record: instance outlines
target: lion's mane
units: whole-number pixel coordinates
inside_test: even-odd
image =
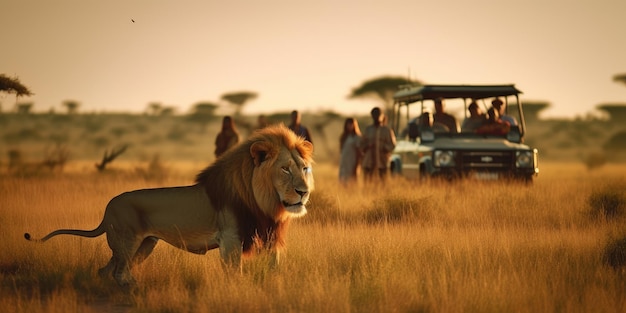
[[[310,144],[306,145],[304,139],[296,135],[283,125],[265,128],[257,131],[244,142],[229,150],[196,176],[196,183],[204,187],[215,210],[220,211],[229,206],[234,212],[238,223],[239,235],[243,243],[243,253],[250,253],[257,246],[272,242],[276,245],[277,250],[285,246],[284,236],[289,220],[271,181],[273,175],[256,175],[257,179],[253,180],[253,172],[256,166],[263,162],[270,162],[265,168],[269,169],[273,167],[280,154],[280,149],[297,150],[301,157],[308,163],[312,163],[312,150]],[[252,156],[252,146],[258,142],[270,143],[267,150]],[[253,188],[261,191],[263,197],[255,199]],[[265,202],[257,204],[257,200]],[[271,208],[265,211],[261,208]]]

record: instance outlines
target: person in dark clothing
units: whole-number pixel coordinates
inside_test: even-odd
[[[450,133],[459,133],[459,125],[455,117],[449,114],[444,111],[444,103],[443,99],[439,98],[435,100],[435,112],[433,115],[434,123],[438,123],[442,124],[448,128]]]
[[[310,134],[309,130],[304,126],[301,123],[301,117],[300,113],[296,110],[295,110],[291,112],[291,122],[288,127],[290,129],[297,135],[312,143],[313,143]]]
[[[215,143],[216,148],[215,151],[215,156],[218,157],[220,156],[230,148],[236,145],[239,141],[239,134],[235,126],[234,122],[230,116],[224,116],[222,123],[222,127],[216,138]]]

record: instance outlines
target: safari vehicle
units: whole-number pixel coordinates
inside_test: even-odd
[[[538,173],[537,155],[538,151],[523,143],[526,130],[522,106],[519,97],[520,91],[513,85],[424,85],[420,86],[403,86],[394,95],[394,104],[392,116],[392,126],[397,136],[397,145],[392,154],[390,166],[392,173],[408,177],[426,178],[430,177],[457,178],[474,178],[483,180],[510,179],[531,182]],[[492,101],[497,98],[502,100],[506,106],[506,115],[515,117],[518,125],[512,125],[506,134],[492,135],[479,134],[473,131],[447,132],[434,131],[435,125],[420,127],[417,122],[424,113],[434,114],[434,102],[438,99],[443,100],[445,112],[454,116],[460,125],[469,116],[468,107],[472,101],[476,102],[484,114],[492,105]]]

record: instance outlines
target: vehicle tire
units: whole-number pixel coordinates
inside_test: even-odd
[[[401,161],[399,158],[392,156],[389,166],[391,175],[393,176],[402,174],[402,166]]]

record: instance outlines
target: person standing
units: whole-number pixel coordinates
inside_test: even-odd
[[[230,148],[236,145],[239,141],[239,134],[235,126],[234,122],[230,116],[224,116],[223,118],[221,131],[218,134],[215,141],[215,147],[216,145],[215,154],[216,158],[219,157]]]
[[[295,110],[291,112],[291,122],[288,127],[290,129],[297,135],[312,143],[313,143],[308,129],[305,126],[301,125],[301,117],[300,113],[296,110]]]
[[[363,159],[362,166],[365,179],[369,181],[373,180],[375,173],[383,181],[387,174],[387,170],[390,159],[391,153],[395,147],[396,143],[395,135],[392,129],[383,124],[384,116],[380,108],[376,107],[371,110],[371,116],[374,122],[367,127],[363,133],[360,147],[363,152]]]
[[[339,174],[339,178],[342,183],[347,183],[352,181],[356,181],[358,168],[361,158],[361,152],[359,147],[361,140],[361,132],[357,120],[353,118],[346,118],[342,134],[340,136],[340,155]]]

